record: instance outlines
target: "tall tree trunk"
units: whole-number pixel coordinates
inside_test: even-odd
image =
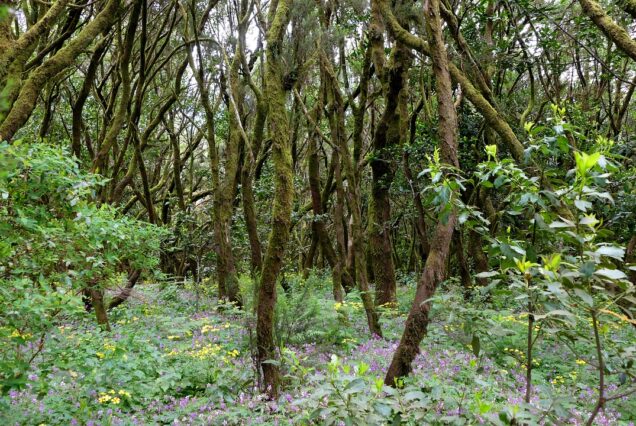
[[[405,111],[401,106],[405,99],[404,87],[410,62],[410,51],[398,40],[393,48],[389,65],[384,68],[384,46],[382,35],[383,27],[377,22],[382,20],[380,12],[374,5],[373,15],[375,31],[372,46],[375,66],[381,79],[386,79],[384,96],[385,108],[377,127],[373,139],[373,151],[370,163],[372,171],[372,187],[370,203],[370,221],[368,229],[369,235],[371,261],[375,283],[375,305],[395,304],[397,299],[395,269],[391,236],[391,214],[390,189],[396,170],[396,158],[397,148],[405,138],[405,119],[402,115]]]
[[[214,213],[216,228],[216,243],[218,248],[217,265],[217,272],[219,287],[224,289],[225,295],[230,302],[240,305],[241,303],[238,285],[238,280],[231,242],[231,222],[233,214],[239,161],[239,150],[243,138],[239,129],[243,128],[240,122],[240,110],[235,100],[242,99],[238,76],[240,62],[238,50],[230,66],[228,94],[232,110],[229,115],[229,139],[225,151],[225,172],[223,178],[218,178],[217,192],[215,196]]]
[[[243,165],[241,177],[241,190],[244,216],[250,245],[251,263],[252,273],[256,272],[260,274],[262,267],[262,249],[258,232],[253,189],[253,172],[256,165],[256,157],[262,144],[265,123],[268,109],[266,104],[262,100],[262,95],[257,95],[257,109],[252,140],[247,142],[245,147],[246,159]]]
[[[341,153],[345,175],[348,183],[346,196],[352,218],[351,229],[352,248],[354,255],[358,289],[359,289],[369,328],[371,335],[383,336],[378,315],[374,305],[369,286],[363,227],[360,190],[353,162],[350,156],[344,131],[345,127],[344,118],[344,103],[341,95],[331,61],[323,52],[321,59],[322,72],[326,85],[328,97],[328,103],[333,111],[333,118],[339,137],[335,138],[336,149]]]
[[[268,126],[272,143],[272,157],[275,174],[275,189],[272,214],[272,227],[258,291],[257,322],[257,363],[262,371],[265,390],[272,399],[278,396],[280,382],[280,373],[275,361],[277,357],[274,339],[274,311],[276,303],[276,284],[278,275],[282,266],[283,258],[289,235],[293,202],[293,175],[289,120],[286,108],[286,95],[283,84],[284,61],[281,56],[283,39],[289,18],[292,0],[281,0],[270,3],[270,26],[267,33],[267,39],[264,94],[269,104]]]
[[[412,361],[419,352],[419,345],[427,330],[431,305],[430,298],[434,295],[438,285],[444,279],[453,234],[457,216],[452,212],[446,222],[440,221],[436,226],[429,253],[422,276],[419,281],[414,301],[406,321],[403,334],[385,377],[385,383],[390,386],[396,386],[397,378],[410,374]],[[458,147],[457,136],[458,128],[456,112],[452,97],[451,79],[448,66],[448,59],[443,38],[438,0],[428,0],[425,4],[426,27],[435,77],[438,102],[440,148],[442,161],[450,166],[459,167],[457,152]]]

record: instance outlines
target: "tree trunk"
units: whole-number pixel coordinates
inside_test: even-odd
[[[344,136],[344,105],[335,74],[330,60],[323,52],[321,58],[322,74],[327,86],[328,102],[333,110],[333,119],[337,120],[335,126],[339,129],[338,134],[343,136],[335,138],[336,148],[341,154],[346,178],[348,183],[346,195],[352,219],[351,228],[352,249],[354,254],[355,269],[357,274],[357,282],[368,323],[370,334],[382,336],[379,318],[373,302],[369,286],[362,219],[362,210],[360,204],[361,197],[355,169],[347,147],[347,142]]]
[[[414,301],[408,316],[403,334],[385,377],[385,384],[395,387],[398,378],[410,374],[412,361],[419,352],[419,345],[427,330],[431,305],[430,298],[434,296],[437,286],[445,277],[451,242],[457,217],[453,211],[446,222],[440,221],[436,226],[429,253],[422,276],[419,281]],[[457,152],[458,147],[457,136],[458,127],[456,112],[452,97],[451,79],[448,66],[448,59],[443,38],[438,0],[429,0],[425,4],[426,29],[429,41],[434,74],[436,78],[436,88],[438,101],[440,149],[442,161],[450,166],[459,167]]]
[[[0,125],[0,140],[11,140],[15,134],[26,122],[35,108],[40,91],[54,76],[73,64],[76,58],[90,45],[97,35],[108,29],[114,21],[118,14],[119,0],[109,0],[98,15],[82,29],[79,35],[33,71],[23,85],[17,98],[6,117]]]
[[[133,288],[139,280],[141,274],[141,270],[134,270],[129,272],[127,282],[125,287],[115,296],[111,299],[108,306],[108,311],[118,306],[126,301],[130,297]]]
[[[372,173],[372,187],[370,203],[369,227],[370,252],[375,284],[375,305],[395,304],[397,300],[395,270],[391,237],[391,215],[390,188],[395,174],[397,147],[406,139],[404,109],[405,96],[404,88],[410,61],[410,51],[398,40],[393,48],[389,65],[384,67],[384,45],[382,37],[383,26],[377,22],[382,20],[379,10],[374,6],[372,15],[375,29],[372,45],[374,62],[378,75],[385,85],[384,101],[385,108],[374,134],[372,158],[370,162]]]
[[[290,7],[293,0],[281,0],[270,3],[270,25],[267,35],[267,39],[264,94],[269,104],[268,126],[272,143],[272,157],[275,174],[275,189],[272,214],[272,227],[258,291],[257,322],[257,363],[262,371],[264,389],[272,399],[278,396],[280,381],[279,367],[273,362],[277,359],[274,337],[274,311],[276,303],[276,281],[282,265],[283,258],[289,235],[293,202],[293,176],[289,120],[285,106],[286,96],[283,85],[284,62],[281,56],[283,38],[289,19]]]
[[[230,102],[236,110],[229,113],[229,139],[225,151],[225,172],[223,178],[217,178],[218,183],[214,206],[214,213],[216,228],[216,243],[218,248],[217,265],[218,287],[222,289],[229,302],[241,305],[237,273],[232,249],[231,236],[231,221],[233,216],[237,174],[239,162],[239,149],[242,141],[240,117],[239,106],[235,103],[235,99],[241,99],[241,90],[238,78],[239,64],[239,54],[238,50],[230,66],[229,81],[229,92]],[[219,173],[218,166],[215,172]]]
[[[111,330],[106,309],[103,298],[104,294],[103,290],[92,285],[89,290],[91,301],[92,306],[95,312],[97,322],[100,327],[104,330],[109,331]]]

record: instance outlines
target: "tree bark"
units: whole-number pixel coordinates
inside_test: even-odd
[[[626,54],[632,59],[636,61],[636,40],[632,39],[629,33],[621,26],[616,23],[604,10],[598,2],[591,0],[579,0],[582,10],[602,32]],[[631,2],[625,4],[631,4]]]
[[[289,236],[293,203],[293,175],[289,120],[285,104],[286,95],[283,83],[284,62],[281,56],[283,39],[290,16],[290,8],[293,0],[281,0],[270,3],[269,15],[271,20],[267,35],[264,95],[269,104],[268,126],[272,143],[272,158],[275,174],[275,189],[272,214],[272,227],[258,291],[257,324],[257,363],[262,371],[264,389],[271,398],[277,398],[280,384],[280,374],[278,366],[270,361],[275,361],[277,357],[274,339],[274,311],[277,297],[276,290],[277,278],[281,269],[285,250]]]
[[[44,16],[40,19],[26,31],[16,40],[5,46],[0,45],[0,72],[0,83],[6,77],[9,66],[20,54],[23,50],[27,49],[37,41],[39,37],[49,30],[51,26],[65,10],[69,0],[58,0],[50,7]]]
[[[427,331],[431,306],[430,298],[434,296],[437,286],[445,277],[451,242],[457,217],[453,211],[446,222],[440,221],[436,226],[429,253],[422,276],[419,281],[414,301],[406,321],[404,332],[385,377],[385,385],[397,386],[397,379],[410,373],[412,361],[419,352],[419,344]],[[450,166],[459,167],[457,152],[458,146],[457,134],[458,130],[457,116],[452,96],[451,76],[449,71],[448,62],[442,31],[439,4],[439,0],[428,0],[425,4],[426,27],[436,84],[438,102],[440,149],[442,162]]]
[[[108,305],[108,311],[120,305],[126,301],[130,296],[132,294],[132,290],[138,281],[142,271],[137,269],[129,272],[127,282],[124,288],[115,296],[111,299]]]
[[[5,119],[0,125],[0,140],[11,140],[15,134],[26,122],[35,108],[40,91],[50,79],[74,63],[75,59],[89,46],[98,35],[110,27],[118,15],[119,0],[108,0],[105,6],[97,16],[81,30],[77,37],[71,41],[68,45],[61,49],[32,72],[22,87],[18,96]]]
[[[375,305],[395,304],[397,300],[395,270],[391,237],[391,216],[390,187],[394,177],[396,168],[395,157],[397,148],[405,138],[402,113],[400,106],[400,101],[404,96],[403,92],[409,63],[409,50],[398,41],[392,52],[391,63],[383,72],[386,77],[385,104],[385,110],[376,128],[373,140],[373,155],[370,163],[372,171],[372,184],[370,208],[371,212],[370,217],[371,221],[369,225],[370,251],[375,282]],[[376,69],[380,66],[376,63]]]
[[[371,335],[383,336],[378,315],[374,305],[369,286],[362,219],[362,210],[360,204],[361,197],[357,177],[344,135],[344,105],[330,59],[322,51],[321,58],[322,73],[326,83],[328,97],[328,101],[333,111],[333,119],[337,120],[336,124],[340,137],[335,138],[335,147],[341,155],[345,176],[348,183],[346,195],[351,215],[351,231],[352,248],[354,255],[355,269],[357,276],[357,282]]]

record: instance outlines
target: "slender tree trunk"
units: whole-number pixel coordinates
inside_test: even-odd
[[[252,140],[247,142],[245,147],[246,159],[243,165],[241,177],[241,190],[244,216],[250,245],[251,262],[252,272],[256,272],[260,274],[262,267],[262,251],[260,239],[258,233],[253,187],[254,182],[253,175],[256,164],[255,160],[262,144],[264,130],[268,109],[266,104],[262,100],[262,95],[257,95],[257,109]]]
[[[289,18],[291,4],[294,0],[281,0],[269,4],[271,21],[267,36],[264,95],[269,104],[269,113],[268,120],[270,136],[272,140],[272,156],[275,174],[275,188],[272,215],[272,229],[262,271],[258,294],[257,319],[257,363],[262,371],[265,390],[272,399],[278,396],[280,382],[280,373],[277,364],[269,361],[275,361],[277,357],[274,339],[274,311],[277,297],[276,290],[277,277],[282,266],[285,249],[288,241],[293,201],[293,175],[289,121],[285,104],[286,96],[283,84],[284,63],[281,56],[283,39]]]
[[[398,40],[393,49],[389,65],[384,67],[384,44],[382,38],[383,26],[374,21],[375,35],[372,44],[374,62],[380,78],[385,80],[385,108],[374,134],[373,141],[373,154],[370,163],[372,171],[372,186],[370,204],[369,227],[370,252],[375,284],[375,305],[395,304],[397,299],[395,269],[391,236],[391,215],[390,188],[395,174],[397,149],[406,137],[404,124],[406,117],[402,116],[405,112],[401,105],[405,100],[404,88],[410,61],[410,51]],[[374,6],[372,15],[375,21],[381,21],[380,11]]]
[[[344,107],[341,94],[337,85],[337,80],[330,59],[323,53],[321,57],[321,62],[328,95],[328,103],[332,105],[336,122],[339,137],[335,138],[336,148],[341,152],[345,175],[348,183],[347,199],[352,218],[351,227],[352,250],[354,254],[355,268],[357,276],[357,284],[360,291],[370,333],[374,335],[382,336],[378,314],[375,308],[369,286],[362,217],[362,210],[360,204],[361,197],[357,177],[344,135]]]
[[[126,301],[130,296],[134,287],[140,278],[141,272],[140,270],[134,270],[129,272],[127,282],[125,287],[115,296],[111,299],[108,306],[108,311],[118,306]]]
[[[214,214],[216,226],[216,243],[218,248],[217,267],[219,287],[224,289],[225,295],[231,303],[241,304],[236,267],[232,250],[231,235],[231,221],[233,216],[237,174],[239,163],[239,150],[242,140],[242,136],[239,130],[242,125],[239,121],[240,117],[240,107],[235,103],[235,99],[241,99],[241,90],[238,78],[239,64],[239,54],[238,50],[230,66],[228,95],[232,98],[230,102],[237,110],[229,114],[229,127],[230,131],[229,138],[225,151],[225,171],[223,179],[218,178],[217,192],[215,197]]]
[[[446,222],[440,221],[436,226],[429,253],[422,276],[419,280],[415,298],[407,319],[402,337],[385,377],[385,383],[390,386],[396,386],[398,378],[410,374],[412,361],[419,352],[419,344],[427,331],[431,306],[430,298],[434,295],[438,285],[445,277],[451,242],[456,221],[456,215],[452,212]],[[438,102],[440,148],[442,161],[450,166],[459,167],[457,152],[458,147],[457,136],[458,127],[456,112],[452,97],[451,79],[448,67],[448,61],[442,31],[439,7],[439,0],[428,0],[425,4],[426,27],[435,77]]]

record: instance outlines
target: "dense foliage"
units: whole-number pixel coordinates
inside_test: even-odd
[[[444,424],[545,425],[635,424],[636,418],[636,114],[636,2],[532,0],[196,0],[0,1],[0,425],[261,424],[396,425]]]

